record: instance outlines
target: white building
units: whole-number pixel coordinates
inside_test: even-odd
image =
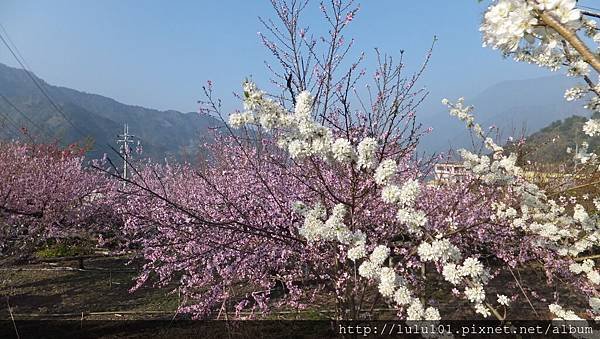
[[[462,181],[467,174],[465,166],[461,164],[457,163],[437,163],[434,168],[434,173],[436,182],[457,182]]]

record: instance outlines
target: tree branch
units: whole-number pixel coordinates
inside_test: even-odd
[[[591,65],[596,71],[596,72],[600,73],[600,58],[594,54],[576,34],[574,31],[565,26],[549,13],[541,11],[538,14],[543,23],[557,32],[580,54],[584,61]]]

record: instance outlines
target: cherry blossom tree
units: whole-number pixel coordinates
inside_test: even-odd
[[[460,272],[450,280],[474,291],[473,306],[484,308],[477,283],[488,280],[489,275],[477,257],[462,258],[461,251],[468,255],[495,248],[490,239],[506,241],[506,247],[527,252],[526,246],[519,245],[511,231],[495,231],[491,217],[494,190],[473,186],[474,180],[441,187],[426,187],[425,180],[433,162],[418,155],[415,149],[420,136],[427,132],[415,122],[415,111],[428,92],[417,85],[432,52],[427,52],[423,65],[407,76],[401,53],[399,60],[376,52],[377,66],[370,78],[361,66],[364,54],[357,54],[355,61],[347,62],[353,43],[344,36],[345,29],[359,12],[352,2],[334,1],[320,8],[331,30],[323,38],[300,24],[301,14],[307,3],[294,1],[272,1],[281,25],[262,19],[270,35],[259,35],[279,66],[267,65],[273,76],[274,94],[266,94],[250,81],[244,82],[242,99],[245,109],[227,116],[214,96],[210,82],[205,88],[204,110],[223,119],[228,136],[207,147],[207,163],[199,168],[188,165],[142,166],[134,178],[127,179],[131,195],[123,213],[128,216],[126,226],[148,261],[138,283],[143,283],[155,272],[161,284],[177,279],[186,299],[180,310],[202,316],[247,309],[266,310],[268,305],[281,302],[289,307],[314,306],[321,295],[333,295],[328,304],[335,306],[337,318],[356,318],[378,305],[390,303],[400,316],[415,320],[441,318],[438,310],[425,293],[427,282],[425,271],[442,265],[426,263],[438,259],[439,253]],[[520,254],[502,253],[511,260]],[[282,291],[285,297],[274,298]]]
[[[70,237],[84,237],[104,231],[117,225],[119,219],[112,213],[110,196],[116,182],[109,179],[97,171],[84,167],[83,150],[74,145],[67,148],[62,148],[55,145],[35,144],[27,144],[19,142],[2,142],[0,146],[0,218],[0,244],[3,254],[20,253],[27,253],[47,239]]]
[[[279,23],[261,18],[268,34],[258,34],[275,61],[265,63],[272,74],[271,91],[262,90],[255,82],[245,80],[240,97],[245,109],[227,115],[213,94],[211,82],[204,87],[203,111],[221,118],[224,123],[216,143],[204,146],[206,157],[202,166],[139,164],[132,178],[124,178],[128,199],[119,209],[126,219],[126,230],[147,261],[137,287],[156,276],[160,285],[176,281],[184,297],[180,310],[203,318],[231,313],[257,315],[275,305],[290,308],[334,306],[336,319],[357,319],[386,304],[398,317],[413,321],[436,321],[446,316],[440,304],[445,303],[431,294],[431,286],[444,289],[453,300],[463,301],[480,316],[506,319],[515,300],[526,301],[539,318],[549,317],[537,312],[531,301],[546,302],[548,297],[537,297],[552,289],[556,281],[566,282],[589,300],[589,316],[598,314],[598,273],[592,260],[585,255],[594,251],[599,238],[597,216],[582,206],[553,200],[551,194],[527,179],[515,156],[496,143],[480,125],[462,99],[454,103],[444,100],[452,115],[461,120],[483,144],[487,153],[459,152],[469,173],[460,182],[427,184],[431,166],[437,160],[421,157],[415,150],[421,135],[428,132],[415,122],[415,111],[428,92],[417,84],[432,53],[427,52],[423,65],[407,76],[401,53],[399,60],[376,51],[377,66],[370,76],[361,66],[366,54],[353,52],[354,40],[345,38],[345,29],[356,17],[359,9],[350,1],[334,0],[320,7],[329,31],[322,36],[301,24],[302,13],[309,2],[273,0],[273,7]],[[578,44],[583,42],[574,32],[579,29],[596,39],[592,22],[583,18],[573,1],[502,1],[494,2],[487,11],[482,26],[485,44],[502,50],[504,54],[552,68],[565,66],[571,75],[580,75],[588,85],[581,97],[597,91],[585,67],[595,68],[596,54]],[[515,272],[539,266],[548,278],[544,284],[523,287]],[[550,301],[549,310],[558,317],[570,320],[581,316]],[[494,290],[490,282],[509,273],[515,282]],[[593,95],[587,107],[596,107]]]

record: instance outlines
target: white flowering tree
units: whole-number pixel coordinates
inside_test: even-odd
[[[475,311],[485,316],[501,315],[491,303],[504,307],[509,304],[506,295],[487,303],[484,288],[492,274],[471,250],[472,240],[486,248],[485,239],[473,240],[475,230],[493,227],[489,215],[493,190],[478,188],[476,179],[438,188],[424,185],[429,164],[416,156],[415,147],[423,131],[415,124],[415,110],[427,92],[415,86],[432,52],[427,53],[426,62],[411,76],[403,79],[404,64],[377,52],[378,66],[366,88],[367,99],[357,88],[366,72],[360,68],[363,53],[342,72],[343,58],[349,54],[353,41],[345,42],[343,30],[354,18],[357,12],[350,1],[331,1],[329,6],[321,5],[321,9],[331,29],[326,37],[308,34],[309,29],[300,26],[300,14],[306,4],[293,1],[272,1],[283,26],[263,20],[272,37],[260,34],[265,45],[281,65],[281,71],[267,63],[281,94],[270,94],[260,89],[253,81],[243,83],[244,110],[228,115],[229,126],[247,131],[239,133],[249,138],[259,134],[289,155],[287,170],[300,172],[299,177],[317,194],[293,203],[293,212],[304,220],[297,226],[298,233],[306,242],[305,251],[319,251],[326,249],[334,256],[333,271],[318,275],[333,283],[338,302],[337,318],[356,318],[370,314],[375,307],[387,304],[398,316],[414,321],[440,321],[439,302],[427,295],[428,271],[438,270],[438,279],[447,281],[448,296],[453,288],[460,297],[469,301]],[[209,102],[212,112],[222,116],[217,106]],[[317,179],[316,188],[308,183]]]
[[[149,174],[139,186],[152,193],[151,199],[140,196],[128,211],[137,217],[127,224],[138,233],[148,262],[141,283],[155,271],[163,283],[178,276],[191,306],[183,309],[205,316],[216,306],[226,311],[234,299],[236,313],[257,304],[265,310],[274,281],[294,300],[293,306],[317,306],[315,295],[333,295],[338,320],[375,316],[375,309],[384,305],[400,318],[415,321],[437,321],[446,315],[443,308],[466,307],[473,316],[507,319],[514,302],[526,303],[541,319],[549,316],[536,313],[540,302],[559,318],[578,319],[583,314],[564,309],[547,295],[557,280],[585,297],[590,317],[598,315],[600,275],[592,258],[600,242],[600,196],[589,206],[554,201],[550,193],[531,182],[517,164],[517,157],[488,137],[463,100],[443,102],[484,144],[487,154],[459,151],[469,173],[462,181],[440,185],[426,184],[431,164],[417,155],[415,148],[423,131],[415,121],[415,112],[427,93],[416,84],[430,57],[412,74],[404,77],[405,64],[377,52],[378,63],[370,80],[361,66],[362,52],[351,62],[353,40],[345,39],[345,29],[358,13],[352,1],[333,0],[320,6],[329,31],[322,36],[301,25],[301,15],[308,2],[291,0],[271,1],[281,24],[262,19],[269,34],[259,36],[279,67],[268,63],[274,87],[269,93],[250,80],[243,83],[243,110],[224,115],[209,85],[206,89],[205,111],[220,116],[235,132],[212,147],[215,161],[201,171],[182,167],[176,175],[165,174],[167,185]],[[588,108],[598,110],[598,89],[591,72],[598,72],[598,53],[588,46],[599,37],[594,23],[575,7],[575,1],[502,0],[490,4],[481,27],[485,44],[501,50],[504,55],[554,69],[563,68],[586,83],[567,92],[567,99],[584,99]],[[548,281],[534,286],[523,286],[518,271],[542,268]],[[235,294],[241,284],[255,288],[250,301]],[[494,288],[491,282],[505,275],[515,278],[513,283]],[[595,136],[599,122],[588,122],[586,131]],[[175,213],[168,208],[180,210],[179,218],[162,219]],[[442,289],[443,298],[430,292],[432,288]],[[148,231],[148,219],[157,226]]]
[[[380,193],[380,200],[396,214],[393,228],[401,226],[408,241],[401,245],[392,239],[369,233],[352,219],[356,206],[340,201],[328,208],[326,203],[309,204],[297,201],[294,209],[305,218],[298,233],[310,243],[337,242],[346,253],[345,258],[355,264],[354,280],[376,285],[379,295],[398,310],[400,316],[412,321],[441,319],[440,310],[421,287],[430,284],[426,267],[432,267],[447,285],[448,293],[468,301],[475,311],[485,317],[505,319],[510,305],[518,293],[498,290],[492,298],[485,286],[504,269],[514,275],[513,270],[541,263],[551,284],[553,279],[573,279],[572,288],[582,292],[589,301],[591,315],[598,313],[598,285],[600,277],[593,261],[584,255],[594,251],[600,240],[599,219],[581,205],[568,206],[552,200],[549,194],[526,178],[523,169],[516,165],[517,155],[507,152],[486,134],[462,99],[455,103],[444,100],[452,115],[463,121],[483,143],[489,154],[478,155],[466,150],[458,151],[470,173],[465,183],[443,188],[425,188],[419,179],[398,175],[405,163],[379,152],[389,146],[385,134],[352,132],[366,125],[353,125],[349,101],[332,88],[332,71],[337,68],[315,67],[320,79],[311,86],[302,81],[308,72],[302,68],[304,59],[294,43],[304,41],[310,56],[314,44],[305,38],[306,30],[298,28],[292,7],[276,7],[291,36],[288,51],[265,38],[265,43],[289,73],[275,75],[284,81],[280,87],[291,94],[292,109],[285,108],[286,100],[283,96],[269,96],[249,81],[244,84],[245,111],[231,115],[228,122],[235,127],[252,125],[270,133],[293,160],[302,163],[317,158],[326,163],[336,163],[372,177]],[[482,26],[484,45],[500,50],[503,55],[556,70],[566,68],[569,76],[580,76],[586,84],[566,91],[566,100],[585,99],[587,108],[599,110],[598,89],[591,74],[600,70],[598,55],[586,43],[599,39],[594,20],[584,17],[574,1],[564,0],[547,1],[501,0],[492,4],[486,12]],[[443,211],[443,222],[434,219],[432,210],[439,210],[441,201],[422,202],[442,194],[449,195],[462,190],[465,195],[474,194],[487,203],[480,206],[469,205],[471,215],[462,226],[456,226],[456,209]],[[561,319],[581,319],[575,312],[564,310],[557,303],[550,303],[549,310]],[[346,25],[356,12],[335,12],[327,20],[342,20]],[[483,267],[482,256],[488,250],[496,258],[495,267]],[[474,232],[481,242],[479,251],[464,246],[464,240],[473,239]],[[592,120],[585,125],[586,134],[595,135],[600,124]],[[516,283],[535,314],[530,297],[515,276]],[[339,114],[346,120],[346,129],[338,129]],[[335,34],[329,42],[333,47],[339,44]],[[389,97],[380,92],[376,100],[384,101]],[[353,84],[349,77],[355,67],[341,81]],[[369,107],[361,106],[366,112],[378,108],[376,104]],[[382,111],[383,122],[390,111]],[[328,96],[337,93],[338,102]],[[310,95],[310,88],[318,90],[315,95]],[[506,238],[518,239],[519,245]],[[549,286],[535,286],[540,291]],[[335,0],[333,5],[344,6]]]
[[[444,100],[451,114],[464,121],[492,155],[478,155],[465,150],[459,151],[470,174],[465,192],[481,194],[481,199],[490,203],[491,216],[484,209],[474,212],[481,217],[476,221],[458,228],[453,223],[452,216],[455,210],[447,211],[442,225],[436,223],[431,216],[431,210],[440,207],[416,203],[425,191],[419,180],[398,177],[399,163],[392,157],[378,157],[379,149],[388,145],[376,134],[340,135],[331,121],[336,121],[336,106],[322,106],[330,101],[319,92],[314,98],[301,82],[294,82],[294,71],[287,77],[279,75],[288,82],[282,86],[292,94],[293,109],[289,110],[248,81],[244,85],[245,112],[231,114],[229,122],[234,128],[251,125],[272,133],[279,147],[289,152],[290,157],[296,161],[319,158],[326,162],[336,162],[372,176],[381,193],[381,201],[394,210],[397,224],[405,228],[410,243],[400,246],[391,239],[377,238],[380,244],[375,243],[356,225],[348,226],[348,205],[341,202],[329,209],[322,204],[309,206],[303,202],[296,203],[296,211],[306,218],[298,233],[310,242],[336,242],[347,249],[346,258],[356,264],[355,278],[376,283],[378,292],[388,303],[397,307],[400,315],[411,321],[438,320],[442,317],[435,303],[427,305],[428,298],[418,286],[427,283],[426,265],[432,265],[456,296],[468,300],[476,312],[485,317],[492,316],[504,320],[511,298],[499,293],[491,300],[484,286],[497,274],[482,264],[480,252],[458,247],[472,231],[484,233],[484,248],[496,247],[494,257],[502,259],[510,272],[519,265],[530,266],[532,261],[542,262],[549,276],[565,274],[559,271],[567,264],[574,275],[585,273],[589,281],[574,284],[582,290],[588,292],[593,313],[598,311],[595,286],[598,282],[593,262],[577,263],[578,255],[593,249],[599,238],[597,222],[578,204],[572,214],[547,197],[546,192],[524,178],[522,169],[516,165],[517,155],[509,154],[486,135],[462,99],[455,103]],[[483,23],[484,44],[501,50],[506,55],[514,55],[517,60],[532,62],[553,69],[568,67],[570,75],[583,77],[589,87],[579,89],[576,98],[598,90],[589,77],[590,68],[598,70],[597,57],[573,31],[584,28],[587,34],[597,38],[591,20],[583,20],[573,1],[534,2],[524,1],[501,1],[489,7]],[[508,247],[516,244],[508,242],[499,245],[490,243],[496,235],[489,225],[504,228],[504,236],[520,238],[531,251],[514,255]],[[553,303],[549,309],[560,317],[575,317],[574,313],[565,311]],[[276,56],[283,55],[275,43],[266,42]],[[421,280],[417,284],[414,266],[421,267]],[[594,96],[586,106],[594,109],[598,101]],[[427,190],[428,195],[441,194],[441,189]],[[572,90],[567,92],[568,99],[574,98]],[[328,81],[332,78],[325,71],[324,79]],[[351,119],[346,106],[346,119]],[[457,190],[464,188],[459,185],[451,188]],[[290,57],[289,64],[294,65],[294,59]],[[289,31],[295,36],[296,27]],[[530,304],[527,294],[522,293]]]
[[[568,201],[562,196],[557,200],[552,199],[557,195],[541,189],[525,177],[521,168],[515,165],[516,154],[507,155],[504,149],[485,136],[471,114],[473,107],[465,107],[462,99],[454,104],[444,101],[450,108],[451,113],[466,122],[475,135],[481,137],[492,156],[477,155],[465,150],[460,151],[466,166],[486,184],[493,184],[506,196],[495,204],[496,218],[513,227],[522,229],[526,235],[534,235],[536,241],[532,245],[549,249],[557,254],[568,266],[569,271],[577,276],[584,276],[587,280],[579,290],[589,301],[589,314],[596,318],[600,309],[599,289],[600,275],[594,261],[600,241],[598,210],[600,210],[600,197],[592,197],[593,204],[588,204],[587,209],[573,197]],[[585,107],[594,112],[600,112],[600,86],[598,80],[600,73],[600,32],[597,26],[599,14],[577,8],[577,0],[500,0],[492,3],[485,13],[483,22],[480,29],[483,34],[484,45],[498,50],[506,57],[511,57],[518,62],[528,62],[553,71],[566,70],[566,75],[583,79],[581,84],[566,90],[565,95],[566,101],[585,100]],[[588,166],[598,169],[597,155],[588,153],[585,143],[574,157]],[[569,320],[582,318],[574,312],[566,310],[553,302],[548,308],[557,318]],[[591,137],[600,134],[600,120],[589,119],[582,130]],[[590,199],[586,194],[584,200]]]

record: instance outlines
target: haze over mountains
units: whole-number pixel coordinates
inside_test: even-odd
[[[66,116],[69,122],[57,111],[24,71],[0,64],[0,92],[10,103],[0,97],[0,139],[15,139],[21,135],[15,125],[27,128],[30,133],[41,137],[43,141],[58,140],[65,144],[83,140],[82,133],[94,140],[94,147],[89,157],[100,157],[105,153],[113,153],[109,146],[116,147],[116,135],[122,132],[123,123],[129,123],[130,133],[135,134],[142,142],[145,156],[160,160],[166,157],[184,157],[195,154],[198,150],[198,143],[211,139],[210,128],[222,125],[217,119],[195,113],[184,113],[176,111],[163,111],[123,104],[106,97],[48,84],[41,79],[37,79]],[[579,102],[569,103],[563,99],[564,90],[573,85],[573,80],[558,76],[534,79],[502,82],[484,90],[479,94],[466,99],[466,103],[476,107],[475,114],[482,126],[496,125],[501,128],[504,136],[513,135],[518,136],[525,127],[528,135],[555,121],[575,115],[589,115]],[[470,145],[470,138],[464,125],[449,115],[443,105],[431,102],[426,107],[434,107],[426,111],[421,110],[416,116],[425,127],[433,126],[434,132],[423,138],[420,150],[428,152],[441,152]],[[19,113],[12,104],[24,114]]]
[[[31,134],[39,137],[45,141],[57,139],[66,144],[84,139],[83,133],[93,139],[93,149],[89,157],[100,157],[105,153],[114,154],[109,145],[116,147],[116,135],[122,133],[124,123],[128,123],[130,133],[138,136],[142,144],[145,156],[160,160],[171,156],[180,158],[185,154],[194,154],[198,149],[197,145],[206,138],[210,138],[209,128],[222,125],[219,121],[209,116],[200,115],[196,113],[183,113],[176,111],[162,111],[124,104],[103,96],[86,93],[67,88],[49,85],[37,77],[39,82],[71,123],[66,120],[52,105],[37,87],[25,71],[0,64],[0,92],[27,117],[19,113],[4,99],[0,98],[0,137],[4,139],[16,138],[20,134],[6,119],[6,115],[19,126],[26,127]]]
[[[528,135],[537,131],[555,121],[564,119],[574,115],[589,116],[590,112],[584,108],[582,102],[567,102],[563,97],[566,89],[571,87],[575,84],[575,80],[561,75],[556,75],[541,78],[500,82],[471,97],[465,95],[465,104],[474,106],[475,120],[484,128],[494,125],[500,129],[503,139],[510,136],[518,137],[523,134]],[[472,142],[464,123],[449,115],[448,111],[440,102],[437,108],[417,115],[425,127],[433,127],[433,132],[422,139],[421,150],[426,151],[444,152],[451,148],[454,150],[471,146]],[[457,98],[449,98],[452,102]]]

